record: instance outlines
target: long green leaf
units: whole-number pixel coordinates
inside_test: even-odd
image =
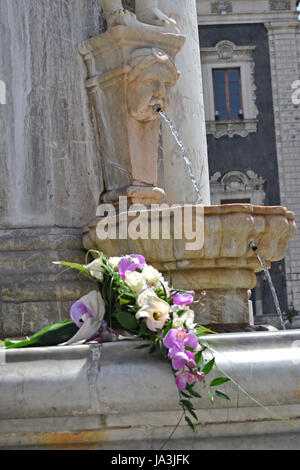
[[[180,399],[180,403],[186,408],[190,410],[191,408],[193,411],[194,407],[193,405],[190,401],[182,399],[181,401]]]
[[[230,397],[224,393],[218,390],[216,390],[215,393],[218,397],[225,399],[229,401],[231,401]]]
[[[33,335],[28,339],[22,340],[17,342],[13,342],[9,340],[4,341],[5,345],[8,349],[13,349],[30,347],[45,346],[54,346],[65,342],[69,340],[78,330],[78,328],[74,322],[70,319],[63,322],[51,325],[44,328]]]
[[[198,398],[202,398],[202,396],[200,394],[193,390],[193,388],[190,388],[188,389],[190,394],[194,397]]]
[[[197,429],[195,425],[188,416],[185,416],[185,420],[195,433],[196,431],[197,433]]]
[[[214,358],[211,360],[203,367],[202,372],[206,375],[208,375],[214,366],[215,364],[215,358]]]
[[[230,381],[230,379],[226,377],[219,377],[215,379],[210,382],[210,387],[215,387],[220,385],[224,385],[223,384]]]
[[[191,414],[196,421],[199,421],[197,414],[195,413],[193,409],[188,409],[187,411]]]

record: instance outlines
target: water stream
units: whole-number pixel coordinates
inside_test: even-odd
[[[175,140],[181,150],[184,162],[188,170],[189,175],[194,188],[197,195],[197,202],[199,205],[202,201],[201,194],[195,177],[192,168],[192,164],[190,160],[187,155],[184,145],[180,139],[177,131],[172,121],[158,108],[157,111],[168,125]],[[262,255],[258,254],[257,247],[254,242],[251,242],[250,245],[257,257],[263,269],[270,287],[276,310],[279,317],[281,323],[282,329],[286,329],[281,310],[276,291],[270,274]]]
[[[255,253],[257,258],[261,265],[263,269],[270,287],[270,288],[273,298],[276,310],[279,317],[281,323],[282,329],[286,329],[278,299],[276,291],[269,271],[263,257],[259,254],[257,250],[257,246],[252,242],[251,241],[250,246]]]
[[[196,204],[201,204],[203,201],[203,199],[195,177],[192,168],[192,164],[190,160],[187,155],[186,149],[185,149],[184,145],[180,139],[177,131],[172,121],[159,109],[157,109],[157,111],[168,125],[175,140],[181,150],[184,161],[185,164],[188,170],[189,176],[192,182],[195,191],[197,196],[197,200]]]

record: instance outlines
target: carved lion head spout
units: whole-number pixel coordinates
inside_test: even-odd
[[[128,75],[127,100],[128,111],[131,116],[138,121],[146,122],[154,120],[159,117],[157,110],[167,111],[169,103],[169,94],[170,90],[176,83],[180,75],[173,60],[164,51],[154,48],[144,48],[133,52],[130,58],[129,63],[131,70]]]

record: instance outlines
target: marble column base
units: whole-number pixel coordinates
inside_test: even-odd
[[[51,263],[55,261],[85,262],[85,252],[82,245],[81,230],[70,228],[44,227],[46,228],[16,228],[0,230],[0,338],[29,336],[47,325],[68,319],[71,305],[81,297],[93,289],[93,284],[80,279],[74,270],[64,271],[66,269]]]

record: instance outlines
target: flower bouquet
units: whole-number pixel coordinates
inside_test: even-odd
[[[215,365],[215,358],[205,361],[203,353],[208,347],[205,336],[214,332],[199,325],[194,322],[194,313],[191,308],[196,294],[192,291],[184,291],[173,287],[171,272],[167,282],[160,272],[152,266],[147,264],[145,258],[138,254],[109,258],[100,252],[92,250],[86,256],[92,251],[96,259],[89,264],[82,265],[74,263],[62,262],[54,263],[74,269],[95,283],[95,289],[72,305],[69,320],[45,328],[29,338],[19,341],[6,340],[1,344],[8,349],[31,347],[78,344],[94,342],[102,343],[131,337],[146,340],[135,349],[149,348],[150,353],[160,350],[163,355],[170,363],[180,397],[180,402],[186,422],[195,430],[195,423],[198,419],[191,399],[202,397],[194,388],[199,381],[207,388],[211,402],[217,397],[229,400],[228,396],[216,388],[228,381],[228,377],[217,377],[208,384],[207,377]],[[206,296],[204,291],[200,297]]]

